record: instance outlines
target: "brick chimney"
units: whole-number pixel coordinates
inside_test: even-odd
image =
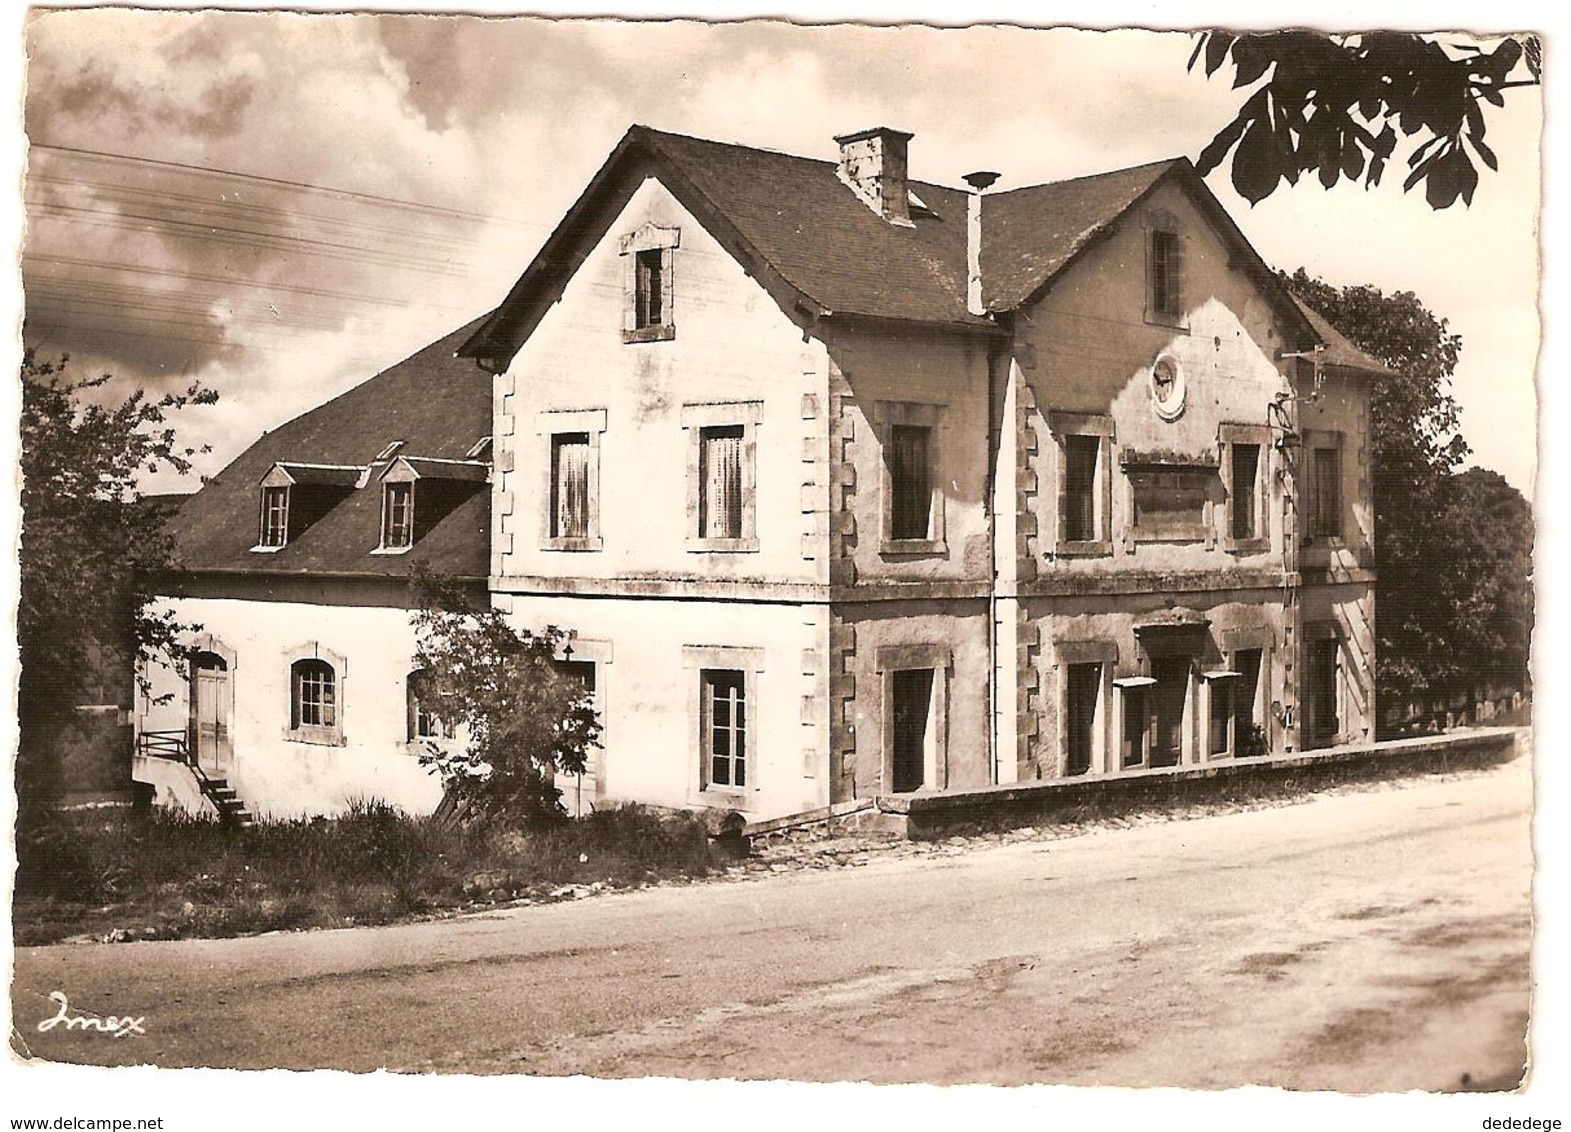
[[[853,189],[875,213],[893,224],[911,226],[907,193],[907,153],[912,134],[885,127],[877,127],[839,136],[834,139],[840,147],[839,177]]]

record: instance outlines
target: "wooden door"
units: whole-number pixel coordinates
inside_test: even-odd
[[[226,775],[232,764],[232,749],[230,731],[232,701],[229,670],[223,658],[211,653],[200,653],[192,660],[191,715],[191,732],[197,764],[210,775],[221,776]]]

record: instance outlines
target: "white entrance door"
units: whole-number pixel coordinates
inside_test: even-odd
[[[227,664],[222,657],[212,653],[199,653],[192,659],[191,726],[197,764],[210,775],[221,777],[227,774],[232,764],[232,746],[230,736],[230,719],[232,708],[230,677]]]

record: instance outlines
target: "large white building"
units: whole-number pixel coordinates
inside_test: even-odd
[[[576,632],[572,662],[595,689],[606,747],[569,802],[723,807],[765,819],[877,794],[1193,765],[1373,738],[1373,600],[1368,383],[1383,371],[1283,288],[1184,159],[1047,185],[988,193],[990,174],[961,191],[908,178],[908,134],[880,128],[840,137],[838,161],[815,160],[631,128],[498,309],[484,320],[262,440],[182,510],[181,613],[206,627],[191,684],[141,722],[207,759],[253,812],[337,810],[358,795],[429,809],[438,793],[406,746],[421,724],[407,692],[412,640],[399,579],[421,559],[473,580],[523,628],[555,623]],[[149,755],[138,772],[178,779],[182,770]]]

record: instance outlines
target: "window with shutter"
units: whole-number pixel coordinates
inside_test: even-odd
[[[1341,452],[1337,447],[1318,447],[1313,450],[1312,481],[1313,500],[1311,538],[1332,539],[1341,537],[1342,487]]]
[[[1155,228],[1149,236],[1148,278],[1149,312],[1152,317],[1163,320],[1177,320],[1182,314],[1181,273],[1181,243],[1177,232]]]
[[[1092,542],[1099,538],[1096,520],[1097,476],[1101,442],[1098,436],[1073,435],[1064,437],[1063,540],[1067,542]]]
[[[897,540],[928,540],[931,536],[932,486],[931,449],[931,429],[921,426],[897,425],[892,427],[888,450],[889,470],[892,495],[891,538]]]
[[[581,539],[590,537],[590,438],[588,433],[566,433],[552,436],[551,518],[550,537],[560,539]]]
[[[690,552],[751,553],[760,550],[757,527],[756,436],[762,417],[763,402],[685,404],[682,409],[682,422],[689,435],[687,489],[687,548]]]
[[[743,464],[744,430],[740,425],[707,427],[700,431],[700,477],[701,483],[699,525],[700,537],[708,539],[742,539],[743,535]]]
[[[1232,538],[1240,541],[1254,539],[1259,535],[1259,512],[1258,475],[1261,449],[1259,445],[1238,443],[1231,445],[1230,522]]]

